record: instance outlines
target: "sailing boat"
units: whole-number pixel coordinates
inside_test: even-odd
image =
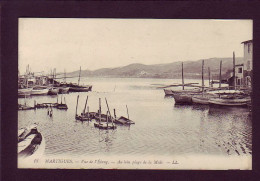
[[[98,123],[94,123],[94,127],[101,129],[115,129],[117,128],[115,124],[114,123],[114,119],[111,115],[107,101],[107,99],[105,98],[108,111],[107,110],[106,119],[106,125],[105,123],[101,123],[101,113],[100,109],[101,111],[101,105],[100,107],[99,114],[100,118]],[[111,121],[111,123],[109,123],[109,118]]]
[[[183,62],[182,65],[182,88],[183,90],[181,91],[173,92],[173,96],[175,101],[175,104],[192,104],[192,96],[197,94],[201,93],[201,90],[199,89],[188,90],[184,90],[184,86],[185,86],[184,82],[183,69]],[[190,86],[192,86],[191,84]]]
[[[28,88],[28,79],[26,74],[24,79],[26,82],[26,86],[20,83],[20,78],[18,78],[19,82],[18,85],[19,83],[18,88],[18,97],[21,98],[26,97],[27,95],[27,97],[31,95],[32,91],[33,88]]]
[[[80,87],[80,82],[81,70],[81,66],[80,68],[79,75],[78,84],[69,84],[69,91],[74,92],[87,92],[92,90],[92,85],[81,85]]]

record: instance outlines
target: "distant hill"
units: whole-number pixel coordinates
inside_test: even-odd
[[[121,67],[113,68],[104,68],[92,71],[88,70],[81,70],[81,77],[118,77],[122,78],[126,77],[133,78],[181,78],[181,61],[176,62],[164,64],[145,65],[136,63]],[[211,58],[204,60],[204,67],[205,79],[208,75],[208,67],[210,67],[211,75],[217,78],[219,74],[220,60],[222,60],[222,72],[223,78],[227,78],[229,75],[225,75],[228,70],[232,70],[233,66],[233,58]],[[195,61],[184,61],[184,78],[201,78],[201,73],[202,59]],[[72,72],[66,74],[67,77],[75,77],[79,75],[79,70]],[[236,57],[236,64],[241,64],[243,61],[243,57]]]

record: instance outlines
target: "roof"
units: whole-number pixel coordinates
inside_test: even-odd
[[[249,43],[254,41],[252,40],[249,40],[241,42],[241,44],[244,44]]]

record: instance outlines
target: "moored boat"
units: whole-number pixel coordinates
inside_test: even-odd
[[[69,87],[69,91],[72,92],[87,92],[92,90],[92,86],[90,85],[88,86],[73,86]]]
[[[94,123],[94,127],[101,129],[116,129],[117,128],[116,125],[112,124],[100,123]]]
[[[175,94],[180,94],[185,93],[189,94],[200,93],[203,91],[201,89],[195,88],[196,89],[191,89],[179,90],[165,89],[164,90],[166,96],[173,96]]]
[[[19,130],[18,131],[18,148],[17,150],[19,159],[20,158],[30,158],[34,155],[38,157],[42,155],[44,153],[45,147],[45,142],[44,138],[41,133],[37,130],[37,124],[34,124],[30,126]]]
[[[209,104],[209,100],[212,98],[216,98],[219,96],[215,94],[200,94],[192,96],[192,103],[197,104],[202,104],[207,105]]]
[[[26,97],[30,96],[32,92],[32,88],[20,88],[22,89],[18,89],[18,97]]]
[[[69,92],[69,87],[58,87],[59,89],[59,94],[65,94]]]
[[[49,89],[45,86],[35,86],[37,87],[33,87],[31,95],[47,95],[49,91]]]
[[[31,110],[36,108],[34,107],[28,106],[26,105],[18,104],[18,110]]]
[[[119,124],[126,125],[135,124],[135,122],[123,116],[119,117],[117,120],[116,118],[114,122],[117,124]]]
[[[180,94],[173,94],[174,100],[175,100],[175,104],[192,104],[192,94],[182,93]]]
[[[209,100],[209,104],[211,105],[224,106],[239,106],[246,107],[251,100],[250,97],[239,98],[235,98],[234,96],[234,98],[230,97],[225,98],[221,97],[223,98],[212,98]]]
[[[55,87],[51,87],[48,92],[48,95],[57,95],[59,91],[59,89]]]

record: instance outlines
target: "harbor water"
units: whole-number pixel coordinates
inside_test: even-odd
[[[38,109],[34,110],[18,111],[18,128],[24,127],[36,122],[39,123],[38,129],[45,138],[46,147],[44,155],[48,156],[63,155],[80,156],[103,155],[111,156],[122,155],[141,156],[162,155],[166,156],[181,155],[222,155],[251,156],[252,152],[252,122],[247,108],[215,108],[207,106],[191,105],[187,106],[175,105],[173,97],[165,97],[164,91],[151,84],[169,84],[181,82],[181,80],[165,79],[118,78],[86,78],[82,77],[80,83],[94,85],[91,92],[70,93],[56,96],[32,96],[25,99],[19,98],[18,103],[34,106],[34,100],[37,103],[54,103],[58,101],[65,101],[68,106],[68,110],[59,110],[53,107],[53,117],[47,116],[47,109]],[[90,122],[75,121],[76,103],[79,94],[78,115],[83,111],[86,99],[88,95],[88,104],[90,112],[97,112],[99,104],[99,97],[102,101],[102,113],[106,113],[107,109],[105,97],[107,100],[112,115],[115,108],[117,117],[123,116],[127,117],[127,113],[126,104],[129,111],[129,118],[136,123],[130,126],[122,126],[118,125],[116,130],[100,130],[94,127],[94,120]],[[77,82],[77,78],[67,79],[67,82]],[[190,82],[201,82],[198,80],[185,80],[185,83]]]

